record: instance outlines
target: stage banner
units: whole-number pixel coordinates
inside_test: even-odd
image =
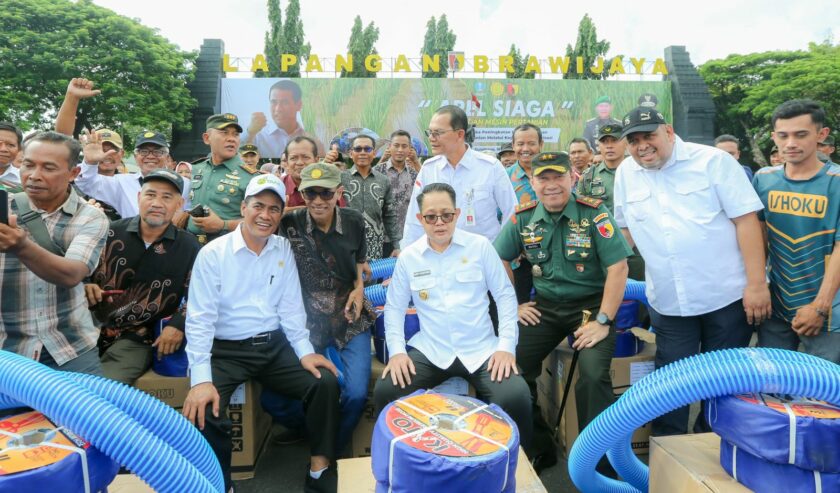
[[[671,82],[651,81],[535,80],[521,79],[381,79],[374,78],[303,79],[254,78],[250,79],[222,79],[221,111],[237,114],[244,131],[242,142],[257,144],[262,157],[278,158],[289,139],[301,134],[316,137],[321,153],[336,142],[345,151],[351,137],[358,132],[372,133],[380,147],[394,130],[402,129],[410,133],[420,155],[428,154],[428,140],[423,133],[436,109],[444,105],[453,104],[466,109],[471,124],[476,126],[473,149],[495,151],[511,140],[513,128],[527,121],[540,127],[545,141],[544,150],[566,150],[570,139],[583,136],[593,143],[599,126],[618,123],[627,112],[640,104],[654,108],[672,122]]]

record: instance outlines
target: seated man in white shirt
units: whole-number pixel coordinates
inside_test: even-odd
[[[476,389],[478,398],[498,405],[510,415],[519,428],[521,442],[526,448],[530,443],[532,426],[530,392],[516,365],[515,353],[518,336],[516,295],[501,260],[490,242],[483,236],[456,229],[457,219],[461,212],[456,206],[455,190],[447,184],[435,183],[426,186],[416,198],[420,211],[417,215],[426,233],[400,253],[388,290],[385,311],[386,338],[390,359],[373,393],[377,413],[391,401],[420,389],[432,388],[453,376],[465,377]],[[419,318],[421,329],[409,342],[413,349],[407,351],[403,330],[406,310],[412,298]],[[498,338],[494,333],[488,311],[488,289],[497,302],[499,316]]]
[[[147,131],[139,134],[135,140],[134,157],[140,169],[139,173],[116,174],[112,176],[101,174],[98,166],[100,162],[113,157],[118,151],[111,149],[106,151],[103,147],[103,137],[100,132],[89,135],[83,151],[84,155],[84,162],[80,164],[81,172],[75,180],[75,184],[84,194],[113,206],[122,218],[129,218],[139,215],[138,196],[143,178],[154,170],[165,167],[168,161],[169,147],[164,135],[156,132]],[[191,205],[189,200],[190,180],[186,179],[183,195],[186,211]]]
[[[636,244],[645,262],[646,295],[650,304],[650,317],[656,332],[657,348],[655,362],[657,368],[701,352],[748,346],[754,327],[770,316],[770,294],[765,277],[765,260],[762,230],[756,212],[763,208],[761,201],[742,170],[732,156],[717,148],[682,141],[655,108],[639,107],[624,116],[622,137],[626,139],[631,156],[623,162],[616,173],[614,196],[615,220],[630,245]],[[653,420],[653,435],[669,435],[687,433],[690,412],[687,406]],[[709,431],[702,411],[694,425],[694,432]]]
[[[231,491],[231,424],[226,412],[232,393],[243,382],[253,378],[272,391],[303,401],[307,431],[310,438],[311,456],[305,492],[335,492],[337,480],[334,467],[328,468],[335,455],[335,443],[339,421],[339,391],[336,368],[330,361],[315,352],[309,338],[295,259],[288,240],[275,235],[283,213],[285,189],[281,180],[273,175],[264,175],[250,181],[240,210],[244,220],[233,232],[210,242],[198,253],[192,272],[186,323],[187,351],[192,386],[183,406],[183,415],[198,426],[213,449],[221,465],[227,491]]]

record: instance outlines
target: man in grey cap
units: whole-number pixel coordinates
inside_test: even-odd
[[[137,197],[144,177],[156,169],[165,168],[169,149],[165,136],[159,132],[145,131],[139,134],[135,140],[135,159],[140,169],[139,173],[116,174],[112,176],[100,175],[98,166],[100,162],[113,158],[118,152],[113,149],[105,150],[103,143],[105,138],[101,132],[88,135],[83,149],[84,161],[80,164],[81,172],[74,182],[80,191],[99,201],[112,205],[123,219],[138,216],[139,210]],[[186,179],[182,196],[186,198],[189,194],[190,182]]]
[[[192,266],[200,247],[195,237],[172,225],[173,216],[182,208],[184,181],[181,176],[167,169],[157,169],[145,176],[137,198],[140,212],[138,216],[122,219],[111,223],[106,247],[90,283],[85,285],[85,292],[90,306],[101,325],[99,344],[103,371],[106,377],[131,385],[150,367],[156,351],[158,358],[172,354],[182,346],[184,335],[185,308],[181,303],[187,292]],[[134,307],[128,312],[121,308],[128,305]]]
[[[501,148],[497,154],[497,157],[502,164],[503,164],[506,169],[517,163],[516,154],[511,143],[504,143]]]
[[[260,175],[249,181],[240,206],[242,220],[233,231],[210,242],[199,252],[192,273],[186,323],[187,349],[192,387],[184,403],[183,415],[198,426],[216,454],[225,480],[225,491],[231,491],[231,424],[226,412],[232,394],[239,385],[250,379],[258,380],[265,388],[303,401],[311,452],[305,491],[335,491],[337,480],[334,467],[329,467],[335,456],[335,441],[339,420],[339,392],[336,366],[314,350],[307,327],[297,267],[289,241],[275,234],[282,218],[286,191],[282,181],[274,175]],[[248,293],[247,303],[243,301],[242,293]]]
[[[822,153],[826,155],[829,161],[831,161],[833,157],[833,153],[836,151],[835,144],[835,139],[833,135],[829,134],[825,139],[818,143],[817,150]]]

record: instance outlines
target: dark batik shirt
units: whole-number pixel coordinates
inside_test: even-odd
[[[191,270],[200,246],[194,235],[172,225],[167,228],[161,238],[147,247],[140,234],[140,216],[112,222],[107,239],[107,243],[98,267],[92,277],[92,281],[104,290],[123,290],[124,294],[114,295],[111,303],[102,302],[93,307],[94,314],[102,325],[100,347],[106,348],[121,336],[150,343],[154,337],[154,328],[161,319],[172,316],[167,325],[184,330],[186,306],[180,303],[187,293]]]
[[[406,215],[414,186],[418,173],[415,169],[406,162],[402,171],[399,171],[389,159],[388,161],[377,164],[374,168],[374,170],[387,176],[390,182],[392,193],[393,194],[396,212],[397,226],[399,231],[403,230]],[[385,240],[395,244],[388,238]]]
[[[343,172],[341,182],[344,187],[344,198],[347,203],[347,207],[361,213],[365,222],[365,234],[367,242],[367,254],[370,259],[382,258],[383,244],[386,238],[393,243],[398,243],[402,236],[402,231],[397,222],[397,211],[396,204],[388,177],[372,169],[367,177],[363,177],[355,166],[349,170]]]
[[[350,293],[355,288],[357,265],[367,260],[365,230],[365,222],[359,211],[343,208],[336,208],[333,223],[326,234],[316,227],[307,209],[296,210],[284,216],[281,223],[280,234],[286,237],[290,242],[298,270],[307,318],[307,327],[310,332],[310,340],[317,351],[334,344],[341,350],[355,335],[367,330],[375,318],[371,305],[366,299],[359,320],[348,324],[344,314],[344,309]]]

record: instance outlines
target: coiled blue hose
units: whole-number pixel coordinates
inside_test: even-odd
[[[649,306],[649,304],[645,292],[646,286],[645,282],[635,280],[627,278],[624,297],[625,302],[630,300],[641,302]]]
[[[386,302],[387,291],[387,287],[380,284],[376,284],[364,288],[364,292],[365,298],[369,300],[373,306],[384,306]]]
[[[780,393],[806,396],[826,401],[833,404],[840,404],[840,366],[818,357],[792,351],[763,348],[739,348],[700,354],[672,363],[653,372],[632,386],[611,406],[593,420],[583,431],[575,442],[569,457],[569,473],[576,486],[583,492],[630,492],[649,491],[649,470],[632,452],[629,439],[635,429],[656,417],[693,402],[724,395],[754,392]],[[607,478],[594,471],[596,465],[605,452],[614,468],[627,483]]]
[[[104,453],[130,469],[158,492],[224,492],[224,483],[218,463],[208,444],[194,428],[174,411],[152,397],[122,384],[99,377],[59,372],[13,353],[0,350],[0,408],[17,407],[23,405],[37,409],[58,425],[66,427],[87,440]]]
[[[388,279],[392,276],[396,264],[397,258],[395,257],[389,257],[370,261],[369,265],[371,269],[371,279],[365,279],[366,281],[375,280],[380,280],[380,281]]]

